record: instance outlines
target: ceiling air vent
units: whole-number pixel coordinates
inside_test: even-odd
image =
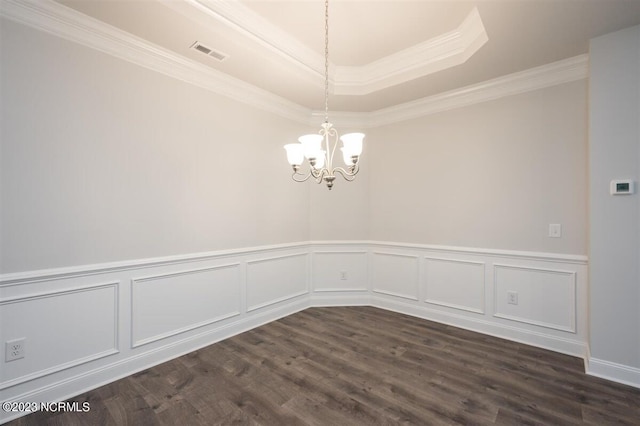
[[[193,49],[212,57],[217,60],[223,62],[229,56],[219,51],[214,50],[208,47],[197,41],[190,47]]]

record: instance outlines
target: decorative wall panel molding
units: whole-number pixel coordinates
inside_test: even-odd
[[[109,382],[298,311],[309,306],[309,243],[290,243],[175,256],[0,275],[0,341],[26,338],[27,358],[4,363],[1,370],[2,401],[35,401],[46,402],[62,400]],[[0,422],[8,421],[21,413],[0,413]],[[247,310],[247,300],[251,303],[252,311]]]
[[[373,292],[416,301],[419,300],[419,269],[418,257],[415,255],[387,252],[382,252],[374,251],[372,256],[371,275]]]
[[[425,257],[425,302],[481,314],[485,313],[485,262],[479,262],[443,258]]]
[[[24,358],[7,361],[3,349],[0,389],[4,389],[65,370],[118,353],[118,295],[119,281],[104,283],[83,285],[70,289],[51,292],[45,291],[13,298],[0,300],[0,341],[4,350],[4,342],[24,338]]]
[[[247,262],[247,311],[249,312],[309,293],[308,277],[308,253],[298,253],[288,255],[260,259]]]
[[[502,250],[451,247],[372,241],[369,246],[372,253],[371,278],[372,286],[371,301],[372,305],[436,321],[585,358],[588,339],[587,326],[587,258],[582,256]],[[523,283],[513,291],[518,292],[520,310],[516,309],[508,319],[502,314],[502,304],[507,295],[501,286],[485,285],[493,283],[496,269],[501,266],[510,266],[525,274]],[[418,276],[420,301],[399,297],[395,289],[380,288],[376,283],[380,276],[386,276],[383,282],[389,282],[394,277],[402,277],[404,283],[411,282],[414,275]],[[401,266],[399,262],[383,265],[375,254],[380,252],[408,256],[416,256],[419,265],[408,263]],[[544,290],[553,291],[552,296],[558,296],[555,303],[548,305],[540,305],[539,301]],[[499,274],[502,283],[509,277]],[[534,274],[535,280],[526,274]]]
[[[313,292],[356,291],[367,291],[367,273],[368,253],[366,250],[356,251],[321,251],[317,250],[313,252],[312,272],[313,284]]]
[[[494,264],[494,300],[495,317],[576,333],[576,272],[559,270],[508,265]],[[516,294],[516,300],[510,302],[509,293]]]
[[[131,346],[136,347],[236,316],[240,314],[240,278],[239,263],[173,272],[152,276],[133,278],[131,282],[131,317],[132,321]]]

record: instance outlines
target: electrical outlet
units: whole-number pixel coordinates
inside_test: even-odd
[[[26,340],[25,337],[20,339],[16,339],[9,341],[5,341],[5,362],[7,362],[23,358],[25,357],[25,344]]]
[[[341,271],[340,274],[340,279],[343,280],[347,280],[348,278],[347,272],[345,271]]]
[[[548,236],[551,238],[561,238],[562,234],[562,229],[561,224],[549,224],[549,229]]]
[[[507,303],[510,304],[514,305],[518,305],[518,294],[517,292],[509,291],[511,292],[507,292]]]

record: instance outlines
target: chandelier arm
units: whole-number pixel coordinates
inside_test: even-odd
[[[316,177],[316,183],[320,184],[321,183],[322,183],[325,177],[326,176],[330,175],[330,170],[325,167],[319,171],[319,172]]]
[[[296,182],[304,182],[309,179],[312,175],[312,174],[310,171],[309,173],[305,175],[301,173],[295,172],[292,175],[292,179]],[[298,178],[301,176],[303,176],[303,178]]]
[[[341,174],[345,180],[349,181],[353,181],[354,180],[357,173],[358,173],[359,169],[356,164],[356,166],[352,172],[350,172],[341,167],[337,167],[332,170],[334,171],[332,172]]]
[[[311,168],[309,172],[306,175],[295,171],[292,175],[292,179],[297,182],[304,182],[312,178],[318,183],[322,182],[325,175],[329,175],[329,171],[326,167],[319,170]]]
[[[348,182],[351,182],[355,180],[356,176],[352,175],[346,175],[348,176],[342,175],[344,179]]]
[[[318,181],[319,180],[321,181],[326,169],[324,166],[322,169],[317,169],[311,168],[310,174],[312,175],[314,179]]]

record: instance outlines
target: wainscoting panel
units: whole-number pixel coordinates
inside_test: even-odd
[[[313,282],[313,292],[319,292],[352,291],[367,291],[367,251],[315,251],[313,254],[312,278]]]
[[[248,248],[108,264],[0,275],[0,343],[25,337],[26,357],[0,364],[0,400],[15,402],[52,402],[67,398],[311,306],[371,305],[586,358],[587,338],[587,263],[583,256],[457,248],[368,241],[312,242]],[[25,414],[0,412],[0,424]],[[507,304],[507,292],[518,293],[518,305]]]
[[[234,264],[174,272],[158,275],[134,278],[131,282],[132,347],[136,347],[238,315],[240,314],[240,278],[239,263]]]
[[[568,332],[576,333],[576,273],[572,271],[501,265],[495,264],[494,272],[495,317],[507,319]],[[518,299],[510,302],[509,294]]]
[[[465,261],[461,260],[429,257],[425,257],[425,302],[429,303],[482,314],[485,310],[485,264],[481,262]]]
[[[419,300],[419,269],[418,256],[414,255],[388,252],[373,252],[372,261],[372,268],[371,276],[373,292],[402,298],[416,301]]]
[[[585,256],[562,255],[558,254],[395,243],[372,241],[370,245],[372,260],[370,280],[372,284],[370,303],[374,306],[403,313],[580,357],[587,357],[588,327],[588,297],[587,260]],[[518,305],[507,304],[507,293],[517,293]],[[416,275],[421,288],[415,290]],[[419,296],[419,301],[414,298],[415,293]]]
[[[2,342],[2,361],[0,390],[114,354],[118,352],[118,282],[110,282],[79,287],[64,291],[46,292],[0,301],[0,342]],[[6,361],[4,343],[17,339],[24,339],[24,358]]]
[[[249,312],[308,293],[308,267],[308,253],[293,254],[255,260],[247,262],[247,311]]]

